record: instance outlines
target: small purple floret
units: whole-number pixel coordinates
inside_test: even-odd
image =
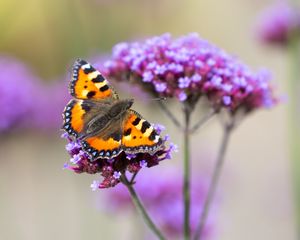
[[[156,91],[159,92],[164,92],[165,91],[167,87],[165,83],[156,83],[155,86]]]
[[[159,134],[166,129],[165,128],[163,125],[159,124],[154,124],[153,127],[158,134]]]
[[[231,104],[231,97],[229,96],[224,96],[223,99],[223,103],[227,106]]]
[[[146,160],[142,160],[140,163],[140,167],[143,168],[143,167],[147,167],[147,161]]]
[[[94,180],[90,186],[92,190],[92,191],[96,191],[99,187],[100,184],[99,181]]]
[[[179,88],[188,88],[191,82],[191,79],[187,77],[182,77],[184,78],[179,78],[179,85],[178,83]]]
[[[185,92],[180,92],[178,95],[178,97],[179,101],[183,102],[184,101],[187,99],[187,96]]]
[[[114,178],[116,179],[120,179],[121,175],[121,173],[116,171],[115,171],[113,175]]]
[[[144,72],[143,75],[143,81],[146,82],[151,82],[152,81],[154,77],[152,73],[153,72]]]

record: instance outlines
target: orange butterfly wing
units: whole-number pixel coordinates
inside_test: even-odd
[[[82,100],[77,100],[73,99],[69,101],[64,110],[63,115],[64,123],[62,128],[70,135],[77,137],[79,133],[83,130],[84,126],[83,117],[86,112],[82,106]]]
[[[147,120],[143,119],[138,113],[130,109],[129,112],[124,122],[122,141],[122,147],[125,152],[130,153],[149,152],[147,153],[153,154],[162,147],[162,141],[159,135]]]
[[[103,158],[110,159],[116,156],[122,151],[121,142],[122,134],[121,123],[122,119],[118,119],[110,124],[110,125],[98,134],[96,136],[92,136],[87,138],[80,142],[83,148],[94,160],[98,158]]]
[[[93,67],[87,62],[83,60],[78,59],[75,63],[73,67],[73,74],[72,79],[69,86],[69,90],[71,95],[76,98],[70,101],[66,106],[63,113],[63,117],[64,123],[62,128],[69,134],[77,138],[84,129],[86,123],[94,117],[95,115],[100,114],[100,110],[95,108],[95,104],[93,104],[93,101],[104,101],[107,105],[111,101],[118,99],[118,97],[114,90],[110,87],[108,81]]]
[[[109,127],[105,130],[96,136],[90,137],[82,141],[82,145],[84,150],[91,156],[93,160],[100,158],[110,159],[118,155],[121,151],[125,151],[127,153],[148,153],[152,154],[158,151],[162,146],[162,140],[150,123],[141,117],[139,114],[132,110],[129,110],[126,114],[124,119],[119,119],[123,122],[115,122]]]
[[[75,63],[73,67],[73,75],[69,87],[70,94],[74,97],[78,99],[104,99],[114,97],[116,95],[112,88],[109,85],[108,81],[102,76],[100,72],[95,69],[92,65],[87,62],[83,60],[78,59]]]
[[[91,156],[94,161],[98,158],[103,158],[110,159],[116,156],[122,151],[121,146],[121,140],[116,139],[112,137],[109,138],[104,140],[101,136],[93,136],[95,137],[90,137],[81,142],[83,149]]]

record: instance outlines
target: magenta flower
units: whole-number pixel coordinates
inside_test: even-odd
[[[162,148],[153,154],[147,153],[142,153],[130,154],[123,151],[117,156],[111,159],[100,158],[94,161],[90,161],[89,155],[83,150],[79,140],[74,140],[65,133],[61,136],[67,139],[68,143],[66,146],[66,151],[71,155],[70,163],[66,163],[63,168],[69,169],[77,173],[86,173],[91,174],[100,173],[103,178],[102,182],[98,181],[94,181],[91,185],[92,189],[95,190],[99,188],[106,188],[113,187],[119,183],[121,174],[127,171],[131,173],[138,173],[142,168],[147,167],[151,167],[157,165],[162,161],[171,158],[171,153],[177,149],[172,143],[167,148],[165,144],[168,139],[167,135],[162,141]],[[155,125],[154,127],[158,135],[162,130],[159,125]]]
[[[106,74],[118,81],[132,81],[140,85],[147,91],[157,96],[175,98],[180,101],[189,104],[192,108],[200,97],[207,98],[211,106],[216,110],[223,108],[227,109],[233,113],[240,109],[248,112],[258,108],[262,108],[269,107],[275,104],[277,100],[273,95],[272,87],[269,83],[269,79],[264,71],[254,73],[245,65],[235,58],[215,46],[200,38],[194,33],[173,40],[170,34],[166,34],[148,39],[140,42],[126,43],[117,44],[113,49],[112,58],[104,64],[106,69]]]
[[[38,100],[36,98],[36,94],[40,87],[40,83],[36,76],[31,72],[29,68],[19,61],[11,57],[4,56],[0,56],[0,65],[1,69],[0,76],[0,107],[1,111],[0,118],[0,132],[9,130],[14,127],[25,126],[24,121],[32,117],[32,112],[34,105]]]
[[[295,33],[300,34],[300,12],[297,8],[292,6],[286,1],[280,1],[264,10],[261,14],[258,21],[257,32],[258,37],[263,43],[281,45],[285,46],[289,38],[290,34]]]
[[[137,192],[140,196],[145,206],[154,220],[166,235],[170,239],[181,239],[182,235],[183,214],[182,183],[181,174],[173,169],[170,169],[162,171],[153,170],[137,177],[134,186]],[[193,233],[199,220],[199,218],[207,191],[208,185],[207,179],[198,175],[192,180],[191,197],[191,213],[190,217],[191,227],[191,232]],[[127,189],[124,185],[121,185],[116,188],[110,190],[105,196],[111,211],[125,211],[134,207]],[[215,227],[216,217],[213,213],[209,219],[205,228],[203,239],[209,239],[213,234]],[[212,207],[216,210],[216,204]]]

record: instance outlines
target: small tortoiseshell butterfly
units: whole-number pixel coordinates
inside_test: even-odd
[[[120,100],[117,94],[106,79],[92,66],[88,62],[78,59],[73,66],[72,78],[69,87],[70,94],[74,97],[66,106],[63,113],[63,128],[69,135],[74,137],[79,140],[85,152],[91,157],[91,161],[101,158],[111,159],[123,151],[127,153],[146,153],[153,154],[162,148],[162,140],[148,121],[147,121],[138,113],[130,108],[134,102],[133,99],[128,99]]]

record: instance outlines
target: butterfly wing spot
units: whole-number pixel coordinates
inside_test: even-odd
[[[91,98],[95,96],[96,94],[96,92],[94,91],[90,91],[86,94],[87,98],[91,99],[89,98]]]
[[[127,141],[130,141],[132,137],[131,138],[131,134],[132,128],[129,128],[125,130],[123,134],[123,139]]]
[[[100,83],[105,81],[105,78],[100,74],[101,75],[97,75],[94,79],[93,77],[92,82],[96,83]]]
[[[150,129],[152,128],[149,122],[145,121],[142,123],[141,132],[144,133],[148,130],[152,130]]]
[[[124,135],[125,137],[130,135],[132,130],[133,129],[129,128],[124,132]]]
[[[137,126],[141,120],[139,117],[136,117],[132,123],[134,126]]]
[[[149,136],[149,139],[152,141],[154,141],[156,136],[155,130],[154,132],[153,130]]]
[[[120,133],[118,132],[114,132],[116,133],[112,133],[111,136],[112,139],[118,142],[120,141],[122,137]]]
[[[159,135],[156,133],[154,129],[153,129],[149,136],[149,140],[154,141],[152,142],[158,143],[159,141],[160,140],[161,140]]]
[[[104,85],[102,88],[101,86],[99,90],[102,92],[104,92],[108,90],[109,89],[108,85]]]

